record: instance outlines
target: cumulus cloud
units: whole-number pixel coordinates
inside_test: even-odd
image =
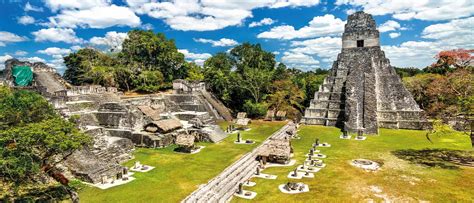
[[[81,46],[75,45],[73,46],[71,46],[70,49],[74,51],[76,51],[82,48]]]
[[[433,57],[440,51],[461,48],[470,49],[474,49],[474,41],[472,40],[474,36],[474,30],[471,28],[474,23],[474,17],[469,18],[452,20],[446,23],[434,24],[426,27],[422,32],[423,41],[408,41],[396,46],[383,46],[384,51],[391,60],[395,66],[406,67],[412,66],[417,67],[424,67],[434,62]]]
[[[6,46],[7,43],[11,43],[20,42],[28,40],[28,38],[26,37],[20,36],[13,33],[4,31],[0,31],[0,47],[2,46]]]
[[[313,57],[312,56],[301,53],[287,52],[285,52],[281,59],[283,63],[287,64],[286,65],[304,70],[309,70],[320,67],[319,66],[320,62]]]
[[[42,29],[31,33],[35,36],[35,41],[39,42],[46,41],[56,42],[75,43],[80,43],[84,41],[82,39],[77,37],[75,32],[71,29],[67,28],[49,28],[45,29]]]
[[[375,15],[383,15],[390,14],[395,18],[401,20],[419,19],[420,20],[446,20],[467,17],[474,14],[474,5],[471,0],[458,0],[454,1],[448,0],[434,0],[412,1],[388,0],[381,1],[367,0],[337,0],[335,4],[338,5],[350,5],[356,7],[362,7],[364,11]]]
[[[340,51],[342,46],[342,43],[340,37],[322,37],[318,38],[300,41],[292,41],[290,45],[292,47],[289,51],[296,53],[300,53],[312,55],[316,55],[322,58],[327,58],[334,59]]]
[[[17,50],[14,54],[14,55],[19,56],[24,56],[28,54],[28,52],[20,50]]]
[[[78,28],[76,27],[93,28],[105,28],[115,26],[122,26],[137,27],[141,25],[141,21],[139,17],[129,8],[120,6],[112,5],[107,5],[105,6],[95,6],[90,8],[86,7],[81,10],[73,9],[75,10],[63,10],[57,15],[49,18],[49,26],[55,27]]]
[[[137,13],[143,15],[147,15],[154,18],[160,18],[173,29],[187,31],[189,30],[200,31],[218,30],[230,26],[242,25],[244,19],[252,16],[252,10],[258,8],[267,7],[271,8],[292,7],[311,6],[319,4],[319,0],[259,0],[261,1],[247,0],[217,1],[213,0],[178,0],[162,2],[158,2],[150,0],[126,0],[127,4]]]
[[[20,19],[19,17],[17,22],[20,24],[25,25],[32,24],[36,21],[35,20],[33,17],[26,15],[25,16],[21,16]]]
[[[378,29],[379,31],[383,33],[384,32],[399,30],[403,30],[406,28],[401,27],[401,26],[398,22],[391,20],[389,20],[379,26]]]
[[[396,38],[400,36],[402,34],[399,32],[391,32],[393,33],[389,33],[389,37],[392,38]]]
[[[25,12],[32,11],[39,12],[43,12],[43,8],[32,5],[28,2],[25,5],[24,10]]]
[[[5,61],[9,59],[13,58],[13,57],[7,54],[7,55],[0,56],[0,70],[3,70],[5,67]]]
[[[232,39],[224,38],[219,39],[221,40],[215,40],[199,38],[198,39],[194,39],[194,41],[202,43],[209,43],[214,47],[223,47],[234,46],[238,44],[238,42]]]
[[[266,25],[270,25],[276,22],[276,21],[270,18],[263,18],[262,20],[258,21],[251,22],[249,25],[249,27],[256,27]]]
[[[50,7],[51,11],[55,12],[62,9],[89,9],[95,7],[106,6],[110,4],[111,0],[83,0],[79,1],[71,0],[60,1],[56,0],[45,0],[45,4],[49,9]]]
[[[308,38],[324,36],[333,35],[338,35],[342,33],[344,29],[345,22],[331,14],[325,14],[327,15],[314,17],[309,23],[308,25],[303,27],[299,29],[295,29],[294,27],[289,25],[285,25],[274,27],[270,31],[263,32],[257,35],[258,38],[283,39],[288,40],[288,39],[303,38]]]
[[[207,53],[193,53],[189,51],[186,49],[178,49],[178,52],[182,53],[188,61],[192,61],[199,65],[202,65],[204,61],[208,58],[212,56],[211,54]]]
[[[32,57],[23,57],[18,59],[22,61],[27,61],[33,63],[37,62],[41,62],[46,63],[46,62],[47,61],[42,58],[36,56]]]
[[[106,33],[104,37],[92,37],[89,41],[89,43],[97,47],[101,48],[105,48],[105,49],[113,52],[120,51],[122,48],[122,44],[124,40],[128,37],[127,33],[123,33],[112,31]]]
[[[45,48],[47,49],[37,51],[38,53],[43,54],[49,55],[54,57],[55,58],[59,58],[72,52],[71,51],[70,49],[59,48],[57,47],[48,47],[50,48]]]

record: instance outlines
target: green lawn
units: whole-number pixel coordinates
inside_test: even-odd
[[[279,175],[277,180],[251,179],[258,184],[248,189],[258,193],[255,202],[364,202],[370,199],[380,202],[385,199],[397,202],[417,202],[423,200],[435,202],[474,202],[474,168],[462,167],[458,169],[445,169],[437,167],[429,167],[413,164],[395,157],[391,152],[395,150],[410,149],[441,148],[471,150],[469,136],[458,134],[440,137],[435,135],[431,137],[433,144],[426,139],[424,131],[398,130],[381,129],[380,136],[371,136],[365,141],[345,140],[339,139],[340,130],[336,128],[319,126],[303,126],[299,133],[302,139],[292,141],[295,152],[296,166],[281,168],[267,168],[264,173]],[[329,142],[333,146],[329,148],[320,148],[321,152],[329,156],[324,160],[327,166],[315,174],[315,178],[298,180],[288,179],[287,174],[303,161],[315,138],[320,138],[321,142]],[[363,158],[384,162],[381,170],[374,172],[367,172],[349,165],[350,159]],[[291,181],[296,182],[303,182],[309,185],[311,192],[291,195],[281,193],[278,189],[278,185]],[[377,193],[369,188],[377,187],[383,191]],[[243,202],[248,200],[233,198],[233,202]]]
[[[381,201],[385,198],[396,202],[405,201],[413,202],[421,200],[436,202],[450,202],[454,201],[469,202],[474,201],[474,192],[471,187],[474,183],[474,169],[465,167],[458,169],[446,169],[421,166],[400,159],[391,154],[394,150],[411,149],[439,148],[471,150],[469,136],[459,134],[441,137],[431,136],[433,143],[427,141],[424,131],[396,130],[381,129],[380,136],[371,136],[365,141],[343,140],[339,139],[340,130],[336,128],[319,126],[303,126],[299,132],[302,139],[292,141],[295,152],[295,158],[298,162],[295,166],[282,168],[268,168],[263,172],[278,175],[278,180],[271,180],[253,179],[258,185],[247,189],[258,192],[255,202],[359,202],[369,200]],[[253,145],[233,145],[236,135],[232,135],[219,144],[199,143],[206,146],[201,153],[192,155],[180,154],[173,152],[173,146],[163,149],[137,149],[135,153],[136,160],[157,167],[148,173],[137,173],[133,176],[137,179],[128,184],[105,190],[90,187],[86,187],[80,191],[81,202],[178,202],[196,189],[199,184],[204,184],[241,156],[260,144],[267,137],[281,127],[284,123],[253,122],[251,131],[241,133],[244,139],[251,138],[258,142]],[[295,181],[309,183],[310,192],[301,194],[289,195],[281,193],[278,189],[278,185],[288,182],[287,173],[301,163],[315,138],[319,138],[323,142],[328,142],[333,146],[329,148],[320,148],[322,152],[329,156],[325,160],[327,167],[316,173],[314,179],[304,179]],[[348,161],[356,158],[364,158],[383,162],[382,170],[375,172],[366,172],[351,166]],[[383,191],[378,193],[371,190],[371,186],[375,186]],[[248,201],[233,197],[234,202]],[[125,165],[131,166],[135,159]],[[226,127],[225,122],[221,126]]]
[[[127,184],[104,190],[93,187],[85,186],[79,193],[82,202],[179,202],[198,187],[198,185],[207,183],[212,178],[217,175],[224,169],[235,161],[244,154],[250,151],[261,143],[265,139],[284,125],[284,122],[271,122],[255,121],[249,126],[253,129],[241,133],[243,139],[252,139],[258,142],[252,145],[237,145],[233,143],[236,139],[236,135],[231,135],[223,141],[217,144],[205,143],[199,143],[198,145],[206,146],[199,154],[182,154],[172,151],[176,146],[172,146],[162,149],[150,149],[140,148],[136,150],[134,154],[136,158],[125,164],[130,167],[137,160],[144,164],[157,167],[148,173],[135,173],[136,180]],[[221,126],[226,127],[227,123],[220,123]]]

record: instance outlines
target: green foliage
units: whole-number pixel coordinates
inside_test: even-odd
[[[423,73],[423,70],[422,70],[418,68],[411,67],[407,68],[402,68],[394,67],[394,68],[396,72],[401,78],[410,77]]]
[[[76,150],[81,148],[84,145],[90,143],[91,137],[85,134],[79,132],[75,124],[65,120],[57,116],[57,117],[40,121],[35,123],[30,123],[20,127],[13,127],[0,132],[0,154],[2,154],[2,160],[0,163],[0,175],[9,181],[13,181],[19,185],[23,182],[34,181],[38,173],[43,173],[43,170],[46,165],[55,165],[58,157],[66,157]]]
[[[163,33],[154,33],[150,30],[146,31],[142,30],[133,30],[128,32],[128,37],[122,44],[122,50],[119,54],[119,58],[125,65],[133,70],[142,71],[140,70],[158,71],[162,72],[164,77],[164,81],[169,82],[176,78],[177,74],[176,71],[185,63],[183,54],[178,52],[174,40],[168,40]]]
[[[191,81],[197,82],[198,81],[204,81],[204,76],[202,68],[194,63],[187,63],[185,66],[187,70],[187,75],[186,80]]]
[[[156,92],[162,89],[163,81],[164,80],[163,75],[160,71],[153,71],[145,70],[147,71],[142,71],[134,82],[137,87],[136,89],[139,91],[147,92],[151,93],[152,92]]]
[[[88,48],[82,49],[75,53],[70,54],[64,58],[67,68],[63,77],[74,85],[96,84],[108,87],[117,87],[120,89],[129,91],[134,90],[148,92],[155,92],[171,86],[168,84],[174,79],[183,79],[192,73],[193,79],[199,79],[199,75],[195,68],[184,61],[184,55],[178,51],[173,40],[167,39],[164,34],[160,33],[155,34],[151,31],[136,30],[128,31],[128,37],[122,44],[123,49],[116,54],[105,54],[97,50]],[[188,70],[195,71],[188,74]],[[149,71],[153,71],[152,75]]]
[[[22,126],[26,124],[31,123],[38,122],[45,119],[49,119],[57,116],[53,108],[43,97],[38,94],[28,91],[22,90],[14,91],[9,88],[4,86],[0,86],[0,130],[6,129],[10,127],[18,126]]]
[[[407,88],[412,94],[419,105],[423,109],[432,117],[441,118],[446,118],[461,115],[472,115],[474,110],[473,106],[474,91],[473,86],[474,76],[473,72],[463,68],[459,68],[444,75],[427,73],[429,74],[420,74],[410,77],[403,78],[403,82]]]
[[[250,100],[246,100],[243,106],[243,109],[246,113],[247,111],[248,116],[254,118],[258,118],[264,116],[265,116],[266,112],[268,107],[266,103],[254,103],[254,102]]]
[[[67,180],[55,166],[60,163],[75,151],[92,142],[92,138],[88,135],[81,133],[74,122],[70,122],[76,118],[72,118],[71,121],[65,120],[55,113],[52,107],[45,99],[35,92],[20,90],[15,91],[5,87],[0,87],[0,117],[1,121],[0,136],[0,182],[5,183],[4,189],[10,192],[11,197],[21,197],[17,194],[21,189],[28,188],[32,184],[36,184],[35,188],[43,184],[41,177],[48,176],[59,182],[67,188]]]

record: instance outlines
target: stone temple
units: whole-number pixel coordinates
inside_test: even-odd
[[[329,74],[319,88],[305,113],[303,120],[304,124],[335,126],[353,133],[361,130],[366,134],[378,134],[378,128],[413,129],[420,129],[424,128],[426,121],[422,119],[422,111],[404,85],[380,47],[379,34],[374,20],[371,15],[360,11],[348,16],[348,20],[342,38],[342,49]]]

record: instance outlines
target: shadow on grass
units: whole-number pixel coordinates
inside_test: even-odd
[[[408,149],[404,150],[400,150],[392,151],[392,154],[396,156],[401,159],[407,160],[414,164],[419,164],[424,165],[430,167],[438,167],[446,169],[458,169],[460,165],[470,167],[474,167],[474,151],[453,150],[447,149],[423,149],[421,150]]]

